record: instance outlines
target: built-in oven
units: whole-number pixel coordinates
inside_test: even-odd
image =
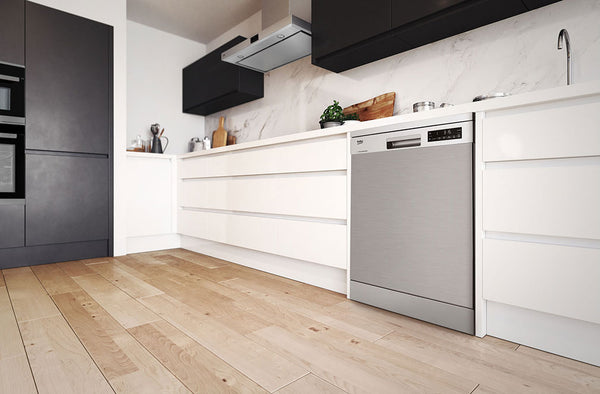
[[[23,199],[25,195],[25,124],[9,124],[0,122],[0,199]]]
[[[20,123],[20,121],[25,115],[25,72],[23,67],[16,66],[0,63],[0,122],[7,123]]]

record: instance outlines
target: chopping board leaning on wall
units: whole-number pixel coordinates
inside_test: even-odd
[[[224,127],[224,123],[225,119],[224,117],[220,117],[219,121],[219,125],[217,129],[212,133],[212,147],[215,148],[222,147],[227,145],[227,140],[228,134]]]

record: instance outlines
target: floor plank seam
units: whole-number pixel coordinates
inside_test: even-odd
[[[278,388],[271,392],[272,393],[276,393],[281,390],[287,387],[301,379],[311,374],[311,371],[307,371],[305,374],[282,386]]]
[[[473,394],[477,389],[480,385],[481,384],[477,384],[476,387],[468,394]]]
[[[66,317],[62,312],[52,296],[48,294],[52,302],[55,306],[60,314],[55,316],[61,316],[81,345],[90,358],[94,365],[95,365],[99,372],[113,392],[113,393],[117,394],[115,389],[109,380],[100,367],[97,362],[74,329],[69,321]],[[45,287],[33,269],[32,271],[33,275],[38,281],[44,290],[48,293]],[[66,273],[61,267],[57,265],[58,268],[66,274]]]
[[[36,392],[39,394],[39,390],[31,364],[31,362],[25,344],[22,334],[20,325],[16,318],[16,315],[13,302],[8,285],[7,285],[3,270],[1,270],[0,274],[2,275],[5,285],[7,293],[11,306],[12,313],[13,313],[21,341],[21,345],[23,346],[23,350],[26,357],[29,368]]]

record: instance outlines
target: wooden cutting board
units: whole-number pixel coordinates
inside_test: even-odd
[[[345,115],[353,113],[357,113],[360,121],[364,121],[387,117],[393,116],[395,97],[395,92],[390,92],[350,106],[343,109]]]
[[[212,139],[212,148],[216,148],[226,146],[227,144],[227,132],[224,128],[224,122],[225,118],[224,117],[220,117],[219,123],[219,127],[214,131],[213,130]]]

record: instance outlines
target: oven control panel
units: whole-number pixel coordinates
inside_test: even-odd
[[[431,142],[447,140],[458,139],[462,138],[462,127],[454,127],[456,128],[439,129],[428,131],[428,142]]]

